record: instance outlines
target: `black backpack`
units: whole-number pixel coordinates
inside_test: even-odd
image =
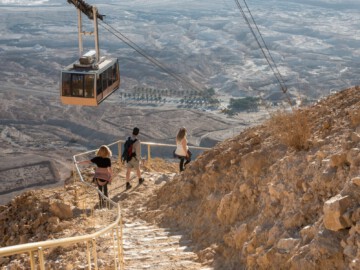
[[[133,145],[137,140],[138,139],[132,140],[131,137],[128,137],[128,138],[124,144],[124,149],[122,155],[122,162],[129,162],[132,158],[136,156],[136,154],[137,153],[133,152]]]

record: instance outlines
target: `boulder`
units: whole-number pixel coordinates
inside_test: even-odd
[[[277,244],[277,248],[285,252],[289,252],[295,248],[300,242],[300,239],[288,238],[286,239],[280,239]]]
[[[338,167],[345,163],[346,159],[346,153],[337,153],[333,155],[330,158],[330,166],[333,167]]]
[[[324,225],[328,230],[337,231],[346,228],[350,226],[346,220],[343,216],[351,206],[351,200],[349,196],[344,196],[344,197],[339,194],[326,201],[323,208],[324,214],[323,222],[324,220]]]
[[[53,202],[51,203],[50,204],[50,208],[49,208],[51,213],[61,219],[68,219],[73,217],[73,213],[70,205],[59,202]]]
[[[351,183],[356,186],[359,187],[360,187],[360,177],[354,177],[353,179],[352,177]]]
[[[257,176],[261,174],[263,168],[266,167],[269,161],[269,154],[265,152],[259,151],[254,151],[254,152],[244,155],[242,159],[242,168],[244,172],[244,177],[251,176]]]

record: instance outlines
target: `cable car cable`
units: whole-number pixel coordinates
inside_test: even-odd
[[[244,3],[254,24],[261,39],[263,44],[266,49],[267,53],[268,51],[269,56],[273,63],[278,75],[281,80],[282,83],[284,87],[283,89],[284,93],[287,91],[287,88],[280,72],[279,71],[275,61],[274,60],[271,53],[270,52],[267,45],[264,40],[262,35],[252,14],[247,4],[246,0],[243,0]]]
[[[240,4],[237,0],[235,0],[235,1],[245,20],[258,45],[262,52],[269,65],[273,71],[275,76],[277,77],[277,75],[273,69],[273,67],[269,60],[267,55],[266,54],[264,49],[260,43],[258,37],[257,37],[255,32],[251,25],[251,24],[244,11]],[[257,25],[253,18],[249,9],[248,10],[249,12],[253,22],[256,27],[257,31],[262,39],[264,45],[271,59],[273,60],[273,58],[271,56],[271,54],[268,49],[264,41]],[[279,83],[281,84],[280,80]]]
[[[122,41],[141,55],[157,66],[165,72],[173,77],[177,80],[191,88],[199,92],[202,92],[202,90],[187,80],[178,75],[172,71],[163,64],[154,58],[146,54],[143,49],[142,49],[132,41],[107,23],[103,22],[107,26],[112,29],[112,31],[104,26],[103,27]],[[94,17],[93,10],[93,6],[89,5],[82,0],[66,0],[71,4],[72,4],[87,16],[92,21]],[[103,21],[104,15],[99,14],[96,10],[96,17]],[[114,32],[118,33],[120,36],[116,35]]]
[[[103,27],[122,41],[141,55],[160,68],[165,72],[181,82],[192,88],[196,89],[196,90],[201,92],[202,90],[177,74],[172,71],[168,68],[165,65],[154,58],[146,54],[143,49],[142,49],[136,44],[120,32],[118,31],[108,24],[104,23],[114,31],[116,32],[121,36],[119,36],[110,30],[103,26]]]
[[[265,42],[262,37],[258,27],[252,15],[251,16],[254,25],[256,25],[256,28],[264,44],[264,46],[272,61],[272,64],[265,52],[265,51],[258,38],[250,22],[243,9],[238,0],[234,0],[243,17],[256,41],[265,58],[265,59],[270,67],[283,92],[286,96],[289,104],[292,106],[292,103],[290,98],[287,92],[287,88],[283,80],[279,71],[278,70],[269,50],[268,49]],[[249,13],[251,14],[250,10],[247,5],[245,1],[246,0],[242,0],[244,1]],[[274,68],[273,65],[275,65],[276,69]]]
[[[274,75],[280,86],[282,91],[286,96],[288,102],[292,107],[292,102],[287,92],[287,88],[284,81],[270,52],[265,42],[252,14],[246,2],[246,0],[243,0],[252,20],[253,24],[254,24],[261,39],[265,48],[265,51],[264,49],[260,43],[249,21],[238,0],[235,1],[238,3],[238,6],[242,12],[243,16],[256,40],[260,48]],[[268,56],[270,57],[271,61],[269,60]]]
[[[135,43],[128,38],[123,34],[107,23],[103,22],[100,24],[107,30],[134,50],[147,59],[152,63],[157,66],[162,70],[177,80],[191,88],[199,92],[203,92],[203,90],[190,82],[181,76],[175,73],[168,68],[162,63],[156,59],[146,54],[146,52],[140,47]]]
[[[235,0],[236,3],[238,7],[242,14],[242,15],[246,22],[257,43],[263,54],[266,60],[273,72],[275,76],[283,90],[284,94],[286,91],[286,87],[285,90],[282,86],[282,84],[278,77],[278,76],[274,69],[272,64],[268,58],[263,47],[260,43],[258,38],[250,22],[245,13],[238,0]],[[269,51],[265,45],[267,52],[271,55]],[[253,23],[256,25],[255,21],[253,19]],[[260,33],[259,29],[256,27],[259,33]],[[263,40],[264,44],[266,43]]]

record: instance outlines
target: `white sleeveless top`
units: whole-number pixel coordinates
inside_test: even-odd
[[[185,152],[182,145],[182,141],[184,140],[183,138],[181,141],[177,141],[177,147],[175,151],[175,154],[179,156],[186,156],[187,154],[188,147],[186,144],[186,150]]]

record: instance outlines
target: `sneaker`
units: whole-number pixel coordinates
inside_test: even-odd
[[[144,182],[144,178],[139,178],[139,184],[142,184]]]
[[[126,190],[130,189],[132,187],[130,183],[128,182],[126,182]]]

